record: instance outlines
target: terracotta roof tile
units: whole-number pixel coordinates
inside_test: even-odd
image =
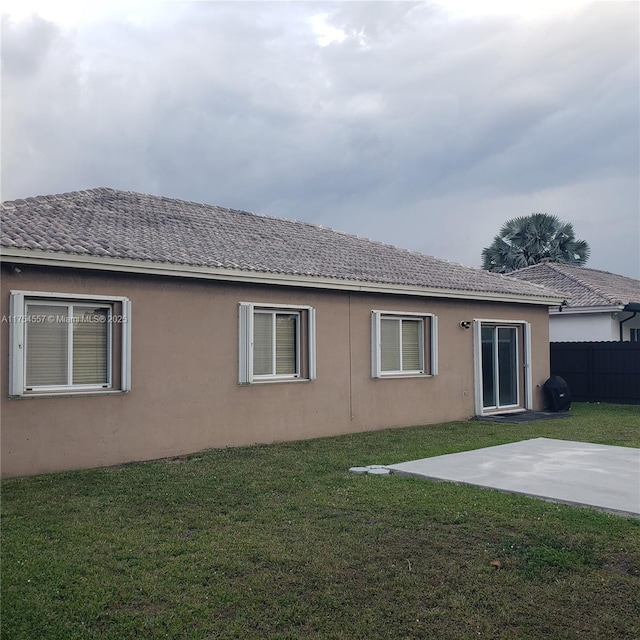
[[[625,306],[631,303],[640,304],[640,280],[603,271],[570,265],[551,263],[541,263],[511,273],[510,276],[525,281],[536,283],[557,291],[566,296],[569,308],[609,306]]]
[[[514,295],[520,297],[553,295],[538,285],[462,265],[312,224],[198,203],[105,188],[31,198],[2,203],[2,246],[81,255],[237,270],[340,279],[370,283],[417,286],[437,289]]]

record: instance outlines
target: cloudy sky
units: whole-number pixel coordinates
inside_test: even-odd
[[[590,266],[640,278],[639,83],[639,5],[637,1],[523,0],[450,0],[419,2],[237,2],[7,0],[2,5],[2,200],[103,186],[192,200],[312,222],[479,267],[481,252],[508,218],[536,212],[548,212],[574,224],[577,237],[591,243]]]

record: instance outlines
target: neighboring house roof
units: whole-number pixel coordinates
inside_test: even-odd
[[[2,252],[5,260],[13,258],[49,264],[149,272],[258,281],[280,278],[283,283],[314,286],[323,280],[324,286],[350,289],[373,290],[365,284],[382,285],[395,292],[412,288],[424,295],[427,291],[460,297],[490,299],[519,299],[544,304],[558,303],[555,294],[537,285],[399,248],[308,223],[260,215],[216,206],[105,188],[29,198],[2,203]]]
[[[571,309],[601,307],[614,307],[619,308],[631,305],[640,305],[640,280],[603,271],[576,266],[557,263],[540,263],[513,272],[508,275],[521,280],[536,283],[555,290],[567,296],[567,307]]]

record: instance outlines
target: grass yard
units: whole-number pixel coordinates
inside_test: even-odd
[[[546,437],[640,447],[640,407],[578,404],[570,419],[515,425],[461,422],[291,443],[211,451],[184,458],[4,481],[2,485],[2,638],[7,640],[246,639],[554,639],[635,639],[640,637],[640,521],[488,490],[393,476],[358,476],[347,473],[350,466],[403,461],[537,437]]]

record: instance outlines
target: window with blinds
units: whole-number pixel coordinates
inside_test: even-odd
[[[10,340],[9,395],[13,397],[27,395],[67,395],[85,392],[128,392],[131,388],[131,303],[128,298],[119,296],[93,296],[82,294],[76,295],[16,290],[10,293]]]
[[[51,305],[35,303],[26,303],[25,356],[25,383],[28,390],[44,387],[87,385],[104,387],[110,385],[109,322],[111,311],[109,307],[78,304],[59,304]]]
[[[249,303],[240,303],[239,380],[241,384],[272,380],[315,379],[315,313],[312,307],[292,307],[281,305],[270,307]]]
[[[380,323],[380,338],[381,372],[414,372],[423,373],[423,319],[411,319],[382,317]]]
[[[253,353],[253,373],[257,376],[294,376],[299,375],[298,355],[299,349],[299,313],[285,313],[274,311],[257,310],[254,314]]]
[[[397,375],[435,375],[437,371],[437,318],[431,314],[404,314],[389,312],[373,311],[372,316],[372,374],[374,378]]]

